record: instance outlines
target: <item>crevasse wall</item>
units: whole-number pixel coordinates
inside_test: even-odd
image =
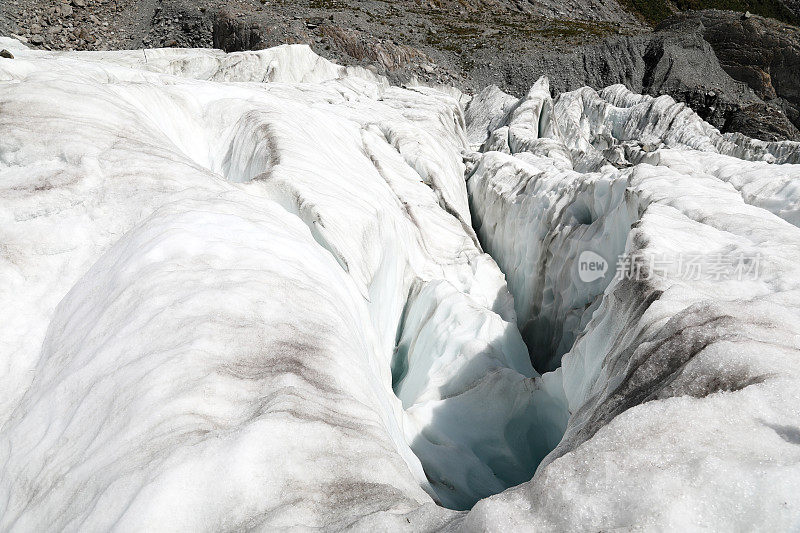
[[[558,334],[575,323],[574,342],[550,367],[561,366],[557,371],[571,413],[564,437],[529,482],[477,503],[467,517],[450,525],[452,529],[496,529],[501,523],[548,532],[590,526],[598,529],[791,528],[800,518],[790,495],[800,487],[800,456],[797,451],[798,387],[797,299],[799,234],[796,227],[796,189],[800,176],[796,143],[761,143],[740,137],[723,137],[683,106],[666,97],[655,99],[631,94],[619,85],[598,93],[588,88],[561,95],[550,106],[544,79],[516,104],[492,88],[476,96],[466,111],[471,144],[481,152],[469,154],[468,188],[478,235],[507,275],[520,314],[559,316],[546,306],[535,304],[571,294],[580,262],[570,244],[602,254],[612,267],[620,260],[620,273],[602,279],[590,294],[595,298],[575,322],[565,322]],[[527,123],[525,144],[510,142],[516,108],[538,109]],[[552,109],[547,131],[531,127]],[[687,273],[687,263],[701,261],[698,273]],[[586,202],[612,207],[587,209]],[[593,190],[587,197],[569,191]],[[529,341],[534,362],[540,356]],[[546,276],[552,264],[559,275]]]
[[[565,401],[559,389],[546,385],[531,367],[502,273],[479,246],[470,223],[460,150],[465,147],[463,115],[456,99],[430,89],[405,90],[325,62],[303,47],[285,47],[264,52],[230,55],[190,51],[55,54],[18,50],[14,61],[0,63],[3,86],[0,152],[4,182],[3,275],[3,385],[0,451],[2,459],[0,527],[14,529],[92,529],[160,527],[215,530],[248,527],[341,527],[375,511],[407,512],[425,504],[467,509],[477,500],[530,478],[538,461],[557,443],[566,420],[537,405]],[[542,435],[537,417],[557,428]]]
[[[0,59],[0,519],[0,529],[13,531],[306,529],[401,530],[761,529],[788,530],[800,521],[795,495],[800,492],[798,314],[800,238],[796,224],[796,146],[721,136],[670,99],[640,97],[615,86],[599,93],[586,88],[551,99],[544,79],[521,101],[489,88],[463,110],[451,91],[394,88],[364,71],[332,65],[299,46],[230,55],[203,50],[63,54],[29,51],[15,44],[15,60]],[[699,255],[725,267],[759,267],[757,276],[687,277],[678,258]],[[610,263],[602,276],[585,282],[579,267],[585,246]],[[636,277],[612,275],[615,253]],[[538,376],[528,355],[542,368],[561,367]]]

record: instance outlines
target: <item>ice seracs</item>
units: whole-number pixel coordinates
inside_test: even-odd
[[[800,233],[795,225],[799,170],[796,143],[769,144],[722,136],[669,97],[652,98],[633,95],[618,86],[597,93],[586,88],[551,99],[542,81],[513,108],[538,110],[539,116],[527,120],[525,144],[511,142],[517,115],[503,96],[489,89],[472,101],[484,111],[465,114],[492,125],[472,141],[491,151],[472,155],[468,182],[473,216],[480,239],[506,273],[526,339],[539,366],[561,364],[559,371],[571,416],[564,436],[530,482],[478,503],[460,526],[467,529],[498,528],[500,523],[536,530],[643,528],[647,529],[738,528],[790,529],[800,521],[800,510],[791,502],[800,485],[800,444],[798,300]],[[580,257],[585,250],[603,256],[614,275],[583,281]],[[553,125],[536,133],[533,123]],[[500,118],[485,119],[487,108]]]
[[[0,527],[11,531],[308,529],[405,530],[645,528],[789,528],[800,520],[800,407],[798,322],[800,231],[797,227],[798,146],[722,135],[672,99],[636,96],[617,86],[598,92],[586,88],[552,98],[544,78],[519,100],[492,87],[470,99],[450,89],[393,87],[365,70],[335,66],[301,45],[230,55],[208,50],[156,50],[90,53],[36,52],[4,40],[16,59],[0,59]],[[698,279],[686,275],[682,260],[701,257],[706,267]],[[581,256],[607,263],[599,276],[582,273]]]

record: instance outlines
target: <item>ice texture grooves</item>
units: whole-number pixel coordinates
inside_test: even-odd
[[[458,527],[468,530],[515,528],[540,531],[635,528],[666,530],[794,529],[800,521],[800,509],[793,494],[800,490],[800,371],[798,323],[800,305],[800,232],[797,227],[798,143],[768,143],[719,134],[684,106],[669,99],[635,95],[616,85],[598,93],[586,87],[552,100],[544,78],[516,104],[494,88],[477,95],[466,110],[470,142],[468,182],[473,217],[480,240],[507,275],[521,327],[538,369],[557,369],[569,406],[570,420],[560,445],[541,463],[533,480],[478,503]],[[581,252],[600,254],[609,264],[604,276],[581,278]],[[703,257],[705,272],[688,274],[681,262]],[[519,110],[531,110],[520,125]]]
[[[537,397],[555,403],[530,364],[503,276],[491,258],[480,250],[470,224],[461,151],[466,145],[461,107],[451,96],[430,89],[404,90],[337,67],[298,46],[230,56],[198,51],[149,51],[147,66],[132,64],[131,53],[57,54],[19,51],[14,62],[2,62],[0,169],[3,184],[2,395],[0,399],[0,529],[27,530],[185,529],[210,531],[256,527],[341,527],[374,512],[404,512],[437,502],[459,509],[530,478],[539,460],[557,443],[567,418],[555,416],[550,434],[538,432]]]
[[[364,69],[336,66],[298,45],[230,55],[210,50],[156,50],[90,53],[35,52],[0,37],[16,58],[0,60],[0,531],[481,530],[692,529],[787,530],[800,524],[800,291],[799,146],[722,135],[669,97],[645,98],[616,85],[599,92],[586,88],[552,98],[545,78],[520,100],[492,88],[470,98],[448,88],[394,87]],[[655,270],[649,259],[682,255],[758,261],[758,277],[687,279],[674,261]],[[586,282],[578,267],[586,250],[609,262],[603,274]],[[616,278],[616,261],[648,276]]]

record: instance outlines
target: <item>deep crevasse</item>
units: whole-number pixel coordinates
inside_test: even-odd
[[[457,529],[666,527],[784,527],[797,521],[798,453],[790,428],[797,427],[797,227],[796,166],[797,146],[721,135],[671,99],[636,96],[619,87],[573,91],[552,101],[544,79],[519,101],[492,88],[469,100],[455,91],[391,87],[363,69],[337,67],[297,45],[253,53],[163,50],[126,52],[61,54],[15,50],[16,60],[0,62],[0,174],[3,190],[0,334],[4,368],[0,372],[0,527],[13,530],[162,528],[212,531],[247,528]],[[622,253],[646,270],[650,256],[681,253],[762,256],[763,276],[742,282],[684,280],[674,268],[643,280],[614,280],[615,260]],[[576,269],[586,247],[610,263],[605,275],[585,283]],[[470,219],[484,245],[506,272],[513,304],[500,269],[479,247]],[[539,377],[531,366],[517,319],[539,368],[556,370]],[[448,512],[433,501],[459,509],[498,491],[467,513]]]
[[[536,406],[565,402],[559,388],[547,387],[531,368],[501,271],[479,248],[470,223],[460,150],[466,146],[459,102],[438,90],[393,88],[363,71],[333,66],[300,46],[227,56],[201,51],[149,51],[146,65],[137,52],[54,54],[19,50],[15,62],[3,62],[2,172],[6,186],[3,277],[9,281],[3,348],[8,366],[2,375],[2,527],[75,529],[159,527],[209,529],[267,526],[342,527],[375,511],[408,511],[432,499],[463,510],[482,498],[531,478],[538,461],[557,443],[567,419]],[[310,496],[318,503],[298,514],[293,502]],[[266,68],[272,83],[250,83]],[[541,432],[542,420],[556,429]]]
[[[560,445],[543,461],[532,481],[478,503],[462,525],[470,530],[502,523],[545,530],[561,530],[592,523],[592,528],[649,527],[669,529],[755,527],[787,528],[800,521],[799,511],[787,503],[800,485],[800,467],[795,428],[798,422],[798,270],[797,188],[800,178],[798,143],[767,143],[719,133],[671,98],[634,95],[618,85],[597,93],[587,87],[552,99],[544,78],[519,102],[490,87],[470,101],[466,112],[470,143],[483,152],[469,154],[468,186],[476,229],[482,242],[507,275],[523,334],[540,369],[558,368],[571,417]],[[581,265],[583,253],[600,255],[608,266],[603,276],[593,275]],[[701,277],[687,276],[681,263],[698,257],[704,260]]]

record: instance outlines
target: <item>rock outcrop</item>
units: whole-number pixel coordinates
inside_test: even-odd
[[[744,18],[741,14],[728,11],[707,10],[679,14],[665,21],[659,28],[667,31],[690,26],[710,44],[722,67],[732,78],[747,84],[757,96],[770,106],[781,110],[796,127],[800,127],[800,28],[755,15]]]
[[[99,0],[57,1],[54,6],[35,0],[19,0],[0,11],[0,33],[17,34],[39,48],[100,50],[148,47],[217,47],[227,52],[262,49],[289,43],[307,44],[320,55],[338,63],[365,67],[398,84],[413,82],[452,85],[472,94],[491,84],[519,97],[542,75],[550,77],[555,93],[588,85],[596,89],[623,82],[629,89],[653,95],[667,94],[684,103],[723,132],[738,132],[764,140],[799,139],[800,109],[798,30],[793,26],[754,15],[720,11],[684,12],[664,20],[655,30],[643,21],[640,4],[607,0],[532,1],[490,0],[466,3],[453,0],[384,2],[365,0],[356,4],[334,0],[300,0],[290,3],[249,0],[120,0],[112,5]],[[657,21],[672,12],[665,7]]]

